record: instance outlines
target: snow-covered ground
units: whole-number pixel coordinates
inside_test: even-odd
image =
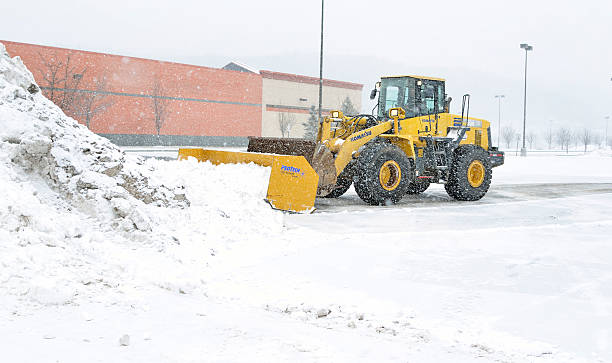
[[[437,184],[420,196],[405,197],[398,206],[370,207],[360,201],[352,190],[337,200],[321,199],[312,215],[292,215],[273,210],[264,202],[269,169],[253,165],[213,165],[191,161],[142,160],[115,147],[65,116],[39,94],[28,91],[32,78],[18,62],[0,54],[0,184],[5,194],[0,203],[0,362],[555,362],[612,362],[612,156],[610,151],[571,156],[508,157],[506,165],[495,169],[491,189],[480,202],[458,202],[450,199]]]
[[[287,215],[271,210],[262,200],[265,193],[266,168],[246,165],[214,167],[206,164],[149,160],[161,177],[184,182],[191,207],[176,213],[175,225],[163,227],[180,241],[162,251],[145,243],[124,245],[124,239],[91,242],[91,260],[84,270],[104,269],[116,274],[110,282],[81,281],[85,290],[56,301],[58,292],[39,283],[24,284],[22,293],[4,295],[1,303],[7,313],[0,321],[5,356],[16,362],[79,362],[85,360],[111,361],[182,362],[324,361],[439,362],[501,361],[516,362],[612,361],[612,281],[611,219],[612,184],[562,184],[569,194],[548,196],[522,191],[512,178],[520,178],[524,186],[537,187],[542,175],[557,174],[555,162],[540,164],[536,178],[530,180],[532,159],[516,158],[496,170],[490,194],[479,203],[462,203],[449,200],[440,188],[433,188],[413,203],[406,199],[397,207],[367,207],[350,192],[338,201],[342,208],[324,204],[312,215]],[[563,159],[567,169],[606,166],[612,181],[612,158],[588,156]],[[34,285],[46,299],[32,300],[28,291]],[[60,265],[46,275],[51,280],[63,270]],[[130,338],[129,346],[119,346],[119,340],[126,333]],[[57,254],[56,248],[41,246],[41,253]],[[29,252],[9,250],[26,258]],[[66,250],[62,253],[80,255],[81,251]]]

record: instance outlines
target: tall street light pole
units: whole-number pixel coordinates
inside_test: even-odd
[[[607,116],[605,117],[606,121],[606,127],[604,143],[605,148],[609,147],[608,146],[608,124],[610,117],[611,116]],[[612,81],[612,78],[610,78],[610,81]]]
[[[605,136],[604,141],[604,145],[606,149],[608,146],[608,123],[610,119],[610,116],[606,116],[605,118],[606,122]]]
[[[323,37],[324,31],[323,33],[324,27],[323,29],[324,21],[324,0],[321,0],[321,23],[320,46],[320,66],[319,89],[319,100],[318,115],[318,119],[319,123],[321,122],[322,106],[322,97],[323,75]]]
[[[552,138],[553,140],[552,131],[552,120],[549,120],[549,130],[546,141],[548,142],[548,147],[550,151],[552,148]]]
[[[533,50],[533,47],[525,43],[521,43],[523,44],[520,44],[520,48],[525,50],[525,69],[524,92],[524,111],[523,134],[523,142],[521,152],[521,156],[526,156],[527,154],[525,143],[526,116],[526,103],[527,81],[527,52]]]
[[[504,96],[506,95],[495,95],[495,99],[496,97],[498,100],[498,135],[497,142],[498,148],[500,144],[500,140],[501,122],[501,99],[506,97]]]

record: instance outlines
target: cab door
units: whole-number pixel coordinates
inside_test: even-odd
[[[444,94],[444,90],[441,82],[430,80],[416,80],[415,95],[415,99],[418,110],[418,116],[431,115],[437,114],[443,112]]]
[[[419,111],[417,116],[430,116],[421,120],[422,124],[421,129],[434,135],[438,134],[438,128],[439,114],[444,112],[444,86],[443,82],[424,79],[419,79],[416,83],[415,95],[417,107]]]

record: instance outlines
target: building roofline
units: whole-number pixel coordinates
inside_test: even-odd
[[[236,61],[231,61],[225,65],[222,69],[225,69],[228,65],[233,64],[242,68],[250,72],[255,74],[259,74],[259,70],[258,70],[255,68],[240,62]]]
[[[263,78],[268,79],[283,80],[292,82],[312,84],[319,85],[319,78],[315,77],[306,76],[286,73],[269,71],[265,70],[260,70],[260,73]],[[363,84],[342,81],[327,79],[323,79],[323,84],[324,86],[341,88],[357,90],[363,90]]]
[[[406,77],[418,79],[424,79],[428,80],[441,81],[445,82],[445,79],[441,78],[425,76],[413,75],[397,75],[393,76],[383,76],[380,78],[406,78]]]
[[[138,60],[148,61],[152,61],[161,63],[185,66],[194,67],[218,71],[229,72],[235,72],[233,71],[224,69],[184,63],[167,61],[160,60],[154,59],[130,56],[121,55],[109,53],[104,53],[84,50],[72,48],[67,48],[43,45],[39,44],[19,42],[4,40],[0,39],[0,43],[5,44],[25,45],[39,47],[54,50],[70,51],[83,53],[101,56],[108,56],[116,58],[128,58]],[[247,72],[242,72],[248,75],[257,76],[261,76],[256,73],[252,74]]]

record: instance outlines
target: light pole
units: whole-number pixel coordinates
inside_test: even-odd
[[[548,146],[549,150],[552,150],[553,135],[552,134],[552,124],[553,120],[549,120],[549,132],[547,138]]]
[[[611,116],[607,116],[605,117],[606,121],[606,128],[604,144],[606,150],[609,145],[608,144],[608,124],[610,117]],[[612,77],[611,76],[610,81],[612,81]]]
[[[321,122],[322,104],[322,95],[323,77],[322,79],[323,71],[323,39],[324,11],[324,0],[321,0],[321,23],[320,46],[320,66],[319,89],[319,100],[318,115],[318,119],[319,123]]]
[[[605,136],[604,141],[604,145],[607,150],[608,144],[608,121],[609,123],[610,116],[606,116],[605,118],[606,122]]]
[[[496,97],[498,100],[498,135],[497,142],[498,148],[500,145],[500,141],[501,121],[501,99],[506,97],[504,96],[506,95],[495,95],[495,99]]]
[[[533,47],[525,43],[521,43],[523,44],[520,44],[520,48],[525,50],[525,70],[524,93],[524,111],[523,134],[523,143],[521,151],[521,156],[526,156],[527,154],[525,144],[525,139],[526,117],[526,103],[527,81],[527,52],[533,50]]]

